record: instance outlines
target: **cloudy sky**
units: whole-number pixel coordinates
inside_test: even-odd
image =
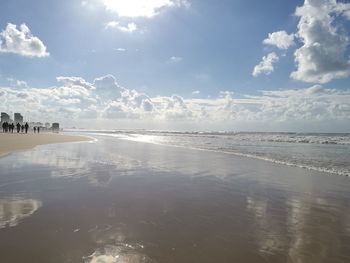
[[[350,132],[350,67],[349,52],[350,4],[346,1],[324,0],[287,1],[267,0],[221,0],[62,0],[58,1],[36,0],[0,1],[0,111],[21,112],[31,121],[58,121],[67,127],[120,128],[170,129],[183,130],[316,131],[329,132]]]

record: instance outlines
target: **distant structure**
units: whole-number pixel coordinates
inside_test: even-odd
[[[1,123],[6,122],[10,122],[10,117],[7,113],[3,112],[1,112]]]
[[[52,123],[52,131],[58,132],[59,130],[59,123]]]
[[[17,124],[18,123],[22,124],[23,122],[23,116],[19,113],[14,113],[14,122]]]
[[[48,122],[42,123],[44,122],[33,122],[25,121],[23,115],[20,113],[14,113],[14,116],[13,121],[10,117],[10,115],[5,112],[1,112],[1,117],[0,122],[1,126],[5,121],[6,123],[17,125],[18,122],[21,125],[28,123],[28,124],[30,128],[29,129],[31,130],[35,128],[36,129],[40,128],[40,131],[48,131],[59,132],[60,128],[59,123],[52,123],[52,125]]]

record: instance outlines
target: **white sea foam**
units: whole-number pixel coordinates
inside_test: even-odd
[[[293,166],[337,175],[350,176],[350,134],[330,134],[272,133],[240,133],[218,132],[185,132],[163,131],[129,131],[119,131],[96,133],[94,135],[100,135],[111,136],[119,139],[128,140],[139,142],[173,146],[201,150],[220,152],[234,155],[262,160],[284,165]]]

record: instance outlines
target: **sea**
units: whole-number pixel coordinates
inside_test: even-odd
[[[289,166],[293,166],[323,172],[332,175],[350,176],[350,133],[326,133],[262,132],[191,132],[169,131],[143,130],[95,130],[93,131],[83,131],[95,135],[102,135],[115,137],[122,140],[126,140],[163,145],[209,151],[221,152],[234,155],[257,159]]]

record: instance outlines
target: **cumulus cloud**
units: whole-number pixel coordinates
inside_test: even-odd
[[[21,24],[18,29],[16,25],[9,23],[5,29],[0,34],[0,52],[5,53],[12,53],[28,57],[44,57],[49,56],[49,54],[46,47],[43,43],[39,38],[32,35],[29,28],[25,24]]]
[[[0,111],[18,111],[23,113],[30,112],[30,118],[45,121],[59,121],[63,123],[78,123],[86,119],[91,125],[91,121],[113,120],[146,121],[176,123],[180,121],[186,121],[190,123],[206,122],[210,124],[221,123],[224,127],[236,122],[267,123],[288,123],[302,121],[306,123],[312,123],[316,121],[328,123],[335,121],[343,123],[350,123],[350,90],[327,89],[318,84],[305,89],[291,89],[285,90],[263,91],[259,94],[254,96],[240,95],[240,98],[235,98],[235,94],[229,91],[223,91],[215,98],[184,98],[178,95],[152,97],[146,94],[120,86],[113,75],[107,75],[95,79],[91,83],[79,77],[58,77],[58,86],[43,88],[0,87],[0,95],[3,102],[0,106]]]
[[[347,119],[346,115],[350,108],[350,103],[346,101],[350,96],[349,90],[347,91],[339,91],[332,89],[328,89],[322,88],[322,86],[317,85],[306,89],[298,90],[270,91],[263,91],[264,96],[260,98],[264,103],[263,111],[266,118],[275,118],[280,121],[298,120],[319,121],[339,119]]]
[[[338,2],[335,0],[305,0],[303,5],[296,8],[295,16],[299,17],[299,20],[296,32],[292,34],[288,34],[284,31],[280,31],[272,33],[263,41],[264,44],[273,45],[281,49],[287,49],[296,43],[294,41],[301,44],[294,52],[294,58],[297,69],[290,74],[291,78],[305,82],[323,84],[338,78],[350,77],[350,61],[347,55],[349,40],[348,33],[343,23],[346,19],[350,20],[350,4]]]
[[[183,58],[181,57],[176,56],[172,56],[171,58],[170,56],[169,62],[172,63],[178,63],[183,61]]]
[[[272,72],[274,71],[274,65],[279,59],[279,58],[275,52],[271,52],[273,53],[269,53],[267,56],[263,56],[262,61],[257,65],[254,68],[252,75],[255,77],[259,76],[260,74],[264,74],[268,75]]]
[[[27,88],[29,87],[26,81],[13,79],[14,78],[7,78],[7,79],[9,82],[11,86],[21,88]]]
[[[99,99],[107,101],[111,100],[115,100],[121,97],[121,93],[124,89],[117,83],[115,77],[111,74],[101,77],[95,79],[93,83],[93,87],[95,88],[95,92],[94,93]]]
[[[63,77],[61,76],[56,78],[57,81],[64,84],[64,85],[68,87],[79,86],[83,87],[89,90],[90,89],[94,89],[95,87],[91,84],[83,79],[84,78],[78,77]]]
[[[350,3],[337,3],[337,4],[335,8],[336,12],[337,12],[343,15],[346,19],[350,20]]]
[[[295,61],[297,66],[297,70],[291,73],[291,77],[297,80],[301,80],[306,82],[319,83],[325,83],[337,78],[342,78],[350,76],[350,62],[345,56],[347,47],[349,43],[349,39],[347,35],[336,21],[336,14],[343,13],[347,16],[347,11],[343,4],[339,4],[334,0],[321,0],[317,1],[305,0],[304,5],[297,8],[295,13],[300,19],[298,26],[297,36],[304,44],[295,51]]]
[[[268,38],[264,39],[263,42],[264,44],[271,45],[278,47],[280,49],[287,49],[294,44],[294,34],[289,34],[285,31],[276,31],[278,32],[269,33]]]
[[[160,97],[157,99],[155,104],[158,106],[158,114],[157,118],[162,119],[168,120],[177,119],[192,119],[193,115],[193,111],[190,110],[182,97],[177,95],[173,95],[170,97]]]
[[[131,33],[137,30],[137,25],[134,23],[129,23],[125,25],[121,25],[120,22],[116,21],[111,21],[105,24],[105,29],[114,28],[119,30],[123,32],[126,32]]]
[[[117,13],[121,17],[132,17],[130,18],[139,17],[144,17],[151,18],[157,15],[166,8],[173,7],[180,7],[182,6],[189,7],[190,3],[186,0],[150,0],[146,1],[138,0],[127,0],[129,1],[121,0],[101,0],[107,10]]]
[[[17,95],[18,98],[25,99],[29,97],[28,93],[22,92],[18,93],[17,93],[16,97]]]

